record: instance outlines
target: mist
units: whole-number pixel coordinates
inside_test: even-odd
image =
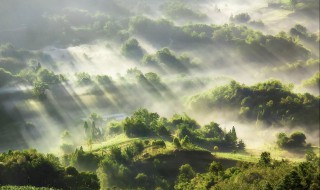
[[[303,24],[310,35],[319,33],[319,22],[315,19],[309,19],[308,15],[297,18],[297,13],[288,7],[280,8],[270,7],[266,1],[257,1],[253,3],[248,1],[187,1],[182,3],[183,9],[204,15],[203,19],[197,18],[182,21],[165,9],[171,5],[167,2],[151,1],[99,1],[95,3],[87,1],[71,1],[60,3],[51,1],[43,2],[33,0],[19,5],[14,14],[0,8],[0,40],[1,44],[11,43],[17,52],[30,52],[20,61],[26,64],[33,60],[39,61],[42,67],[66,78],[61,84],[54,84],[46,91],[47,99],[43,101],[31,97],[32,85],[25,82],[18,87],[9,85],[1,87],[0,94],[3,98],[1,104],[9,115],[19,113],[19,123],[31,123],[35,125],[34,133],[21,128],[19,133],[26,143],[22,147],[33,147],[43,151],[56,150],[60,143],[61,134],[67,129],[74,134],[82,133],[83,118],[94,112],[101,115],[119,113],[125,113],[129,115],[135,110],[143,107],[167,117],[175,113],[192,113],[184,101],[190,97],[222,85],[228,84],[233,79],[242,84],[251,85],[274,78],[286,83],[294,84],[296,92],[316,92],[317,90],[300,89],[302,81],[314,75],[320,63],[308,64],[308,60],[319,60],[319,54],[315,45],[316,41],[288,41],[293,47],[291,52],[301,51],[306,52],[295,57],[284,53],[271,52],[265,58],[258,52],[245,51],[226,37],[219,37],[224,26],[233,27],[235,39],[239,39],[239,43],[248,44],[247,41],[257,35],[263,40],[282,31],[288,32],[297,24]],[[274,143],[276,133],[303,129],[305,127],[257,127],[252,120],[244,123],[221,112],[218,116],[194,115],[203,124],[212,120],[221,123],[222,127],[236,126],[240,138],[244,140],[250,148],[264,147],[265,144]],[[138,59],[124,56],[123,48],[130,39],[136,39],[144,55]],[[136,73],[131,76],[130,72],[136,72],[143,75],[150,72],[156,73],[161,79],[159,83],[142,83],[137,80]],[[180,68],[186,67],[185,71],[175,70],[170,62],[166,63],[159,55],[162,49],[167,47]],[[258,27],[249,22],[239,23],[230,20],[231,16],[235,16],[242,13],[249,13],[251,21],[262,21],[264,26]],[[169,21],[159,27],[159,35],[149,28],[139,30],[140,16],[151,26],[159,24],[164,20]],[[84,72],[91,77],[90,85],[80,85],[76,74]],[[107,88],[96,80],[98,75],[109,76],[111,81]],[[156,65],[144,64],[142,58],[147,55],[153,56],[157,63]],[[308,142],[317,145],[320,139],[306,132]],[[299,60],[304,69],[289,67]],[[39,52],[48,59],[41,62],[35,53]],[[14,2],[6,2],[8,10],[13,10]],[[205,25],[209,32],[195,27]],[[7,151],[10,145],[0,148]],[[251,36],[242,34],[253,32]],[[308,45],[316,48],[303,48]],[[289,71],[285,72],[287,64]],[[16,93],[11,98],[10,93]]]

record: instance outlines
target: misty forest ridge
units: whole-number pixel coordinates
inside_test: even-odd
[[[320,98],[319,45],[320,40],[319,21],[319,0],[145,0],[23,0],[1,0],[0,5],[0,190],[105,190],[109,189],[182,190],[315,190],[320,189],[320,155],[319,102]]]

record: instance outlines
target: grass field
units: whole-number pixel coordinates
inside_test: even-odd
[[[120,146],[120,147],[130,143],[136,140],[143,140],[146,138],[128,138],[125,134],[121,134],[113,137],[109,139],[104,142],[98,143],[94,143],[91,145],[86,145],[82,148],[84,148],[84,150],[89,151],[96,152],[102,149],[107,149],[111,147],[112,146],[116,146],[114,145]]]
[[[251,162],[258,162],[259,158],[259,156],[246,153],[238,153],[222,152],[219,152],[215,153],[211,153],[214,155],[219,158],[223,158],[228,159],[240,161]]]

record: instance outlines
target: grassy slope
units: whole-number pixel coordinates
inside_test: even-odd
[[[260,155],[263,151],[267,151],[271,153],[272,158],[278,160],[287,159],[294,162],[300,162],[305,160],[304,154],[291,153],[287,151],[274,147],[269,146],[267,147],[263,147],[259,149],[248,149],[244,152],[234,152],[236,153],[228,152],[211,152],[213,156],[214,156],[218,159],[227,160],[239,161],[254,162],[258,162]],[[148,139],[151,140],[155,140],[152,138],[128,138],[125,134],[121,134],[113,137],[104,142],[100,143],[93,144],[91,148],[92,152],[99,154],[106,151],[111,147],[116,145],[117,146],[124,147],[136,140],[144,140]],[[142,155],[148,155],[148,158],[162,154],[171,154],[175,149],[174,145],[170,141],[165,141],[166,145],[166,149],[160,148],[154,148],[150,146],[145,148],[144,152],[142,153],[140,157],[135,159],[140,160],[146,159]],[[84,149],[88,151],[90,150],[90,146],[86,145],[85,144]],[[319,147],[314,147],[314,152],[319,152]]]

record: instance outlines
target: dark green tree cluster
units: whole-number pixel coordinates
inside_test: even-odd
[[[318,39],[317,35],[310,32],[308,30],[306,27],[300,24],[296,24],[293,28],[291,28],[289,32],[290,34],[290,35],[299,37],[299,39],[304,40],[308,42],[312,42],[311,43],[317,42],[317,38]]]
[[[77,73],[75,74],[77,81],[77,83],[80,85],[89,85],[93,83],[93,82],[90,75],[88,73],[84,72],[79,72],[81,73]]]
[[[170,119],[165,118],[161,118],[157,113],[151,113],[145,109],[140,109],[132,114],[132,116],[125,119],[122,124],[124,127],[124,131],[128,137],[142,137],[159,136],[165,138],[171,138],[175,133],[176,137],[173,139],[174,145],[178,148],[191,148],[195,145],[202,147],[211,149],[212,147],[217,146],[221,147],[222,150],[243,150],[245,147],[243,141],[238,139],[237,136],[236,131],[234,127],[228,132],[221,129],[217,123],[212,122],[208,125],[201,127],[196,121],[185,114],[183,115],[176,114]]]
[[[277,35],[264,35],[263,33],[251,29],[246,26],[237,26],[233,24],[227,25],[212,25],[210,26],[202,24],[187,25],[178,27],[171,22],[166,20],[153,20],[143,17],[137,17],[131,21],[130,26],[133,34],[137,34],[149,41],[162,47],[168,47],[176,49],[185,49],[189,47],[203,47],[203,45],[210,47],[213,49],[218,50],[222,47],[228,52],[235,53],[243,59],[251,61],[271,63],[275,61],[280,62],[292,61],[300,59],[305,60],[310,57],[310,51],[304,47],[293,37],[284,32],[281,32]],[[153,63],[156,59],[148,58],[147,60]],[[248,21],[248,17],[245,13],[242,17]]]
[[[187,55],[183,55],[177,56],[171,51],[167,48],[164,48],[156,52],[156,54],[152,55],[148,55],[144,56],[143,61],[142,59],[143,65],[156,68],[163,72],[188,72],[190,68],[191,69],[195,69],[198,66],[194,63],[192,61]]]
[[[155,135],[164,136],[169,136],[170,134],[166,126],[162,124],[162,119],[160,119],[160,116],[156,113],[149,112],[148,110],[144,109],[139,109],[133,113],[131,117],[126,118],[123,123],[125,133],[130,137],[140,136],[141,137],[151,136]]]
[[[96,175],[92,173],[84,172],[78,172],[75,168],[71,167],[66,168],[62,167],[60,163],[58,158],[51,154],[46,155],[39,153],[35,150],[27,150],[23,151],[10,151],[6,153],[0,153],[0,186],[5,185],[17,185],[19,186],[24,185],[28,185],[38,187],[50,187],[60,189],[100,189],[99,181]]]
[[[96,155],[90,152],[85,152],[81,146],[80,148],[75,150],[75,152],[70,155],[70,164],[78,169],[78,170],[83,171],[89,171],[94,172],[97,170],[99,162],[100,162],[100,158]]]
[[[219,87],[209,91],[206,93],[194,96],[190,99],[190,103],[193,109],[201,111],[201,110],[206,111],[223,108],[231,108],[239,110],[239,116],[246,119],[262,121],[267,124],[278,124],[283,125],[288,124],[297,125],[301,124],[308,125],[308,129],[315,129],[319,122],[319,97],[316,97],[308,93],[302,94],[298,94],[291,92],[291,87],[283,84],[279,81],[275,80],[271,80],[266,82],[261,83],[251,86],[242,85],[234,81],[227,85]]]
[[[296,150],[308,148],[310,147],[310,144],[307,144],[306,141],[306,137],[304,133],[298,131],[293,133],[288,137],[286,133],[279,133],[277,136],[277,144],[280,148],[289,149],[296,149]]]
[[[222,150],[244,150],[245,146],[242,140],[238,140],[235,128],[233,126],[232,129],[228,132],[227,132],[219,127],[219,124],[212,122],[210,124],[200,128],[193,128],[192,125],[183,122],[178,125],[177,135],[181,141],[181,145],[185,144],[182,142],[186,141],[195,145],[209,149],[211,149],[215,146],[219,147]]]
[[[144,51],[137,40],[133,38],[134,39],[130,39],[127,41],[125,43],[122,47],[121,50],[122,55],[124,55],[126,57],[130,58],[134,60],[141,60],[144,55]]]

